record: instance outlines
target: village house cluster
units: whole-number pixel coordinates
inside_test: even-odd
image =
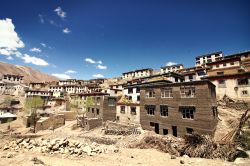
[[[44,108],[41,108],[40,112],[61,112],[71,110],[75,110],[75,114],[78,124],[89,130],[101,125],[108,120],[129,124],[141,124],[143,129],[152,130],[159,134],[171,134],[175,136],[182,136],[188,133],[199,132],[197,133],[213,135],[218,121],[217,114],[217,99],[222,99],[225,95],[231,98],[250,102],[250,51],[225,56],[222,52],[216,52],[196,57],[194,67],[185,68],[183,64],[177,64],[169,66],[164,66],[157,70],[148,68],[130,71],[122,73],[122,77],[113,78],[111,83],[110,79],[76,80],[77,79],[61,80],[57,82],[43,83],[31,83],[26,87],[22,82],[22,76],[5,75],[0,84],[1,93],[8,93],[3,90],[10,86],[16,88],[12,94],[24,94],[26,98],[37,96],[41,97],[44,102]],[[15,86],[19,85],[20,90]]]

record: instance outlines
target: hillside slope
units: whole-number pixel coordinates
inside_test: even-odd
[[[37,70],[33,69],[29,67],[16,65],[10,64],[3,62],[0,61],[0,79],[2,78],[3,74],[13,74],[20,75],[24,76],[24,83],[37,82],[44,82],[57,81],[59,80],[55,77],[41,72]]]

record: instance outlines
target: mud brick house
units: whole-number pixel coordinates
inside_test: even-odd
[[[68,79],[64,80],[59,80],[59,81],[58,85],[62,85],[60,86],[65,85],[77,85],[77,80],[75,79]]]
[[[91,101],[88,105],[86,115],[89,118],[99,118],[103,119],[104,122],[108,120],[110,120],[112,121],[116,119],[116,108],[117,98],[115,97],[109,96],[108,94],[104,93],[87,93],[85,94],[81,94],[82,96],[91,97]],[[88,100],[87,97],[86,100]]]
[[[116,118],[118,122],[125,123],[140,123],[140,89],[141,88],[128,85],[126,86],[125,86],[123,91],[123,95],[121,98],[117,103],[116,114]]]
[[[216,85],[217,98],[221,98],[225,95],[226,95],[232,98],[237,99],[248,101],[250,101],[250,51],[246,52],[245,52],[228,56],[226,56],[222,59],[215,62],[209,63],[206,65],[209,67],[207,71],[207,76],[202,79],[207,79],[211,81],[212,83]]]
[[[125,79],[129,79],[140,78],[150,76],[153,74],[153,69],[149,68],[144,68],[146,69],[141,69],[127,72],[123,73],[122,74],[122,78]]]
[[[34,90],[48,90],[49,88],[49,83],[41,82],[31,82],[29,85],[29,89]]]
[[[222,52],[223,51],[218,51],[220,52],[208,53],[210,54],[201,55],[196,57],[196,66],[205,66],[207,62],[208,63],[214,62],[220,59],[224,56]]]
[[[160,80],[156,81],[138,84],[137,86],[140,87],[140,122],[143,129],[152,130],[159,134],[171,134],[175,136],[183,136],[188,133],[196,132],[202,134],[208,134],[212,135],[214,134],[217,122],[217,110],[216,97],[215,86],[209,81],[204,80],[198,81],[175,83],[171,83],[168,81]]]
[[[178,73],[181,73],[179,74],[183,75],[184,79],[185,82],[199,80],[204,77],[207,76],[206,69],[206,67],[197,66],[195,67],[187,68],[179,70]]]
[[[163,73],[176,72],[184,68],[183,64],[175,64],[177,65],[173,65],[161,67],[160,73],[163,74]]]
[[[4,74],[2,80],[4,83],[20,84],[24,83],[23,82],[23,76],[10,74]]]
[[[108,95],[110,94],[98,92],[93,92],[95,93],[91,93],[77,94],[79,95],[81,99],[85,100],[84,104],[87,108],[86,110],[86,114],[83,120],[84,125],[83,127],[87,129],[92,129],[94,125],[94,127],[100,126],[103,122],[109,121],[107,120],[114,121],[116,118],[116,111],[117,97],[111,96]],[[102,122],[101,124],[100,121]]]

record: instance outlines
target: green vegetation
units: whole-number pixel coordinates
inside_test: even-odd
[[[44,102],[42,98],[40,97],[30,97],[32,98],[27,98],[25,102],[25,107],[24,105],[25,112],[31,116],[31,119],[34,126],[34,134],[35,132],[36,124],[38,119],[37,116],[37,109],[43,106],[44,106]]]

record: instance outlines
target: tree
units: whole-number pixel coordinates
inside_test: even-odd
[[[94,104],[94,100],[92,96],[88,96],[86,99],[86,101],[80,105],[82,109],[80,110],[82,111],[78,111],[77,114],[77,120],[81,125],[82,126],[83,126],[83,122],[81,118],[84,118],[84,114],[85,114],[88,107],[93,105]],[[79,104],[78,107],[79,109]]]
[[[25,108],[24,106],[26,113],[28,113],[31,117],[31,119],[34,126],[34,134],[35,132],[36,124],[38,119],[37,118],[37,109],[43,106],[44,106],[44,102],[42,98],[38,96],[34,96],[36,97],[30,97],[26,99],[25,104]]]

